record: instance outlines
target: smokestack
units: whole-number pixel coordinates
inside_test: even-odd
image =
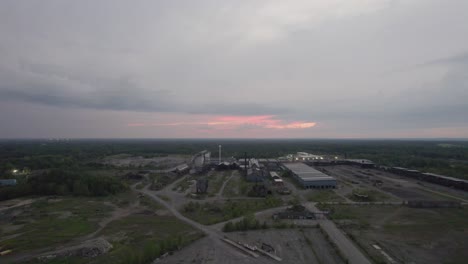
[[[244,154],[245,164],[244,162],[245,166],[244,167],[245,177],[247,177],[247,165],[248,167],[247,160],[247,152],[245,152]]]
[[[222,146],[220,144],[219,146],[219,163],[221,163],[221,150]]]

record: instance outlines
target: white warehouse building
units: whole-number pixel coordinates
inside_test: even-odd
[[[287,168],[292,174],[295,179],[305,188],[327,189],[328,188],[336,188],[337,184],[336,179],[317,170],[303,163],[286,163],[282,165]]]

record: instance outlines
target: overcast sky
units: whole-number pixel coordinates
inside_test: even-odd
[[[202,138],[229,137],[280,138],[391,138],[468,137],[468,0],[391,0],[217,1],[209,1],[27,0],[1,0],[0,8],[0,138],[135,138]]]

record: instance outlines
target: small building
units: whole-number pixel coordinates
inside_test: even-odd
[[[336,179],[317,170],[303,163],[284,163],[283,165],[290,171],[295,179],[305,188],[314,188],[321,189],[332,188],[336,188],[337,184]]]
[[[242,158],[237,161],[238,164],[241,169],[250,168],[260,168],[260,165],[258,160],[254,158],[250,158],[246,160],[245,158]]]
[[[197,179],[196,184],[196,193],[200,194],[205,193],[207,192],[208,186],[208,180],[206,179]]]
[[[0,186],[13,186],[17,185],[17,180],[15,179],[0,179]]]
[[[251,182],[262,182],[266,180],[268,173],[264,170],[262,170],[258,168],[252,168],[254,169],[249,169],[247,170],[246,181]]]
[[[273,185],[276,186],[284,186],[284,183],[282,179],[273,179]]]
[[[260,164],[258,160],[254,158],[249,158],[251,159],[239,159],[238,162],[239,166],[238,167],[243,173],[247,182],[262,182],[268,177],[268,173]]]
[[[190,166],[189,168],[188,164],[184,163],[184,164],[179,165],[175,168],[174,172],[180,175],[181,175],[188,172],[190,170]]]
[[[234,170],[239,168],[237,161],[231,161],[233,162],[225,161],[220,163],[215,166],[217,170],[223,171],[224,170]]]

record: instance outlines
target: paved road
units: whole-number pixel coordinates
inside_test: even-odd
[[[367,258],[353,243],[334,223],[326,218],[324,218],[318,222],[322,228],[328,235],[332,241],[336,244],[339,249],[344,255],[348,261],[352,264],[372,264]],[[319,212],[320,210],[312,203],[304,203],[303,205],[312,212]]]

